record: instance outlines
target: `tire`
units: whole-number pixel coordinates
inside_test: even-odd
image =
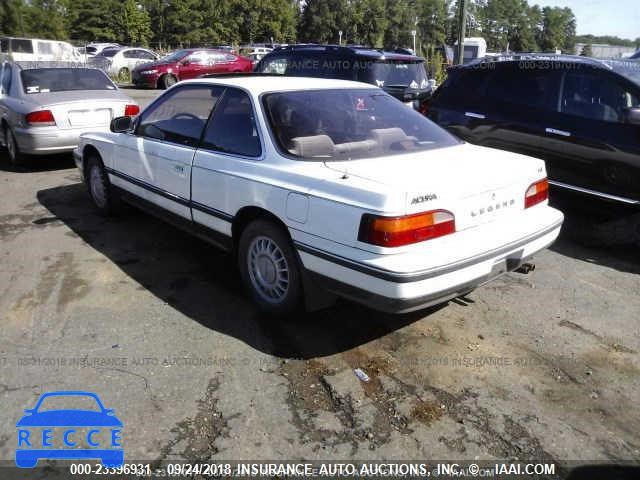
[[[174,75],[170,74],[164,74],[166,75],[162,76],[159,82],[160,86],[162,89],[166,89],[177,83],[177,79]]]
[[[128,68],[124,67],[122,67],[118,72],[118,77],[117,75],[118,82],[123,83],[130,83],[131,79],[131,74]]]
[[[120,209],[121,203],[119,197],[114,191],[102,162],[95,153],[87,158],[86,173],[86,180],[88,192],[95,207],[101,215],[108,216],[116,214]]]
[[[238,265],[244,285],[255,304],[264,312],[274,316],[285,317],[297,312],[302,304],[302,279],[298,259],[288,235],[281,227],[266,219],[258,219],[249,224],[242,233],[238,246]]]
[[[21,153],[18,145],[16,141],[15,136],[12,131],[9,127],[5,125],[4,129],[5,143],[6,148],[8,157],[10,162],[12,166],[17,167],[23,166],[26,159],[25,155]]]

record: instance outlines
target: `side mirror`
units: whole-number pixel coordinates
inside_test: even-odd
[[[121,117],[117,117],[112,120],[110,124],[110,130],[115,133],[122,133],[130,131],[132,127],[133,123],[133,117],[127,116],[123,116]]]
[[[186,59],[181,62],[182,67],[183,66],[187,66],[191,63],[189,59]]]
[[[640,108],[631,108],[626,111],[626,123],[636,125],[640,125]]]

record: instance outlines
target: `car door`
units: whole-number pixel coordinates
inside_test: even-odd
[[[240,208],[242,199],[255,195],[256,184],[247,179],[260,177],[260,160],[264,151],[254,110],[250,97],[244,90],[228,87],[219,102],[213,115],[206,128],[200,147],[196,153],[193,166],[192,191],[193,220],[212,229],[227,235],[231,234],[230,216]],[[255,201],[258,205],[263,199],[256,197]]]
[[[558,113],[550,120],[545,128],[546,139],[555,142],[557,154],[549,158],[548,165],[552,181],[567,188],[583,188],[596,195],[613,195],[636,200],[640,199],[640,126],[625,122],[628,109],[640,106],[640,88],[608,71],[591,68],[581,68],[566,71],[563,78]]]
[[[548,147],[551,142],[542,147],[541,134],[557,107],[561,76],[561,72],[551,69],[543,62],[523,62],[507,62],[497,65],[488,75],[483,97],[489,106],[485,123],[491,127],[483,130],[479,143],[486,146],[493,147],[533,156],[542,156],[541,148]]]
[[[484,91],[489,72],[486,68],[460,68],[452,70],[447,81],[436,91],[430,106],[428,116],[437,123],[459,137],[472,143],[481,143],[486,136],[487,131],[491,129],[492,115],[492,106],[484,98]]]
[[[135,123],[135,128],[132,133],[120,134],[114,152],[114,184],[144,199],[183,217],[190,219],[191,169],[194,154],[207,121],[223,89],[220,87],[208,85],[185,85],[176,87],[160,97],[139,115]]]
[[[195,51],[180,62],[179,75],[179,80],[184,80],[196,78],[204,74],[209,73],[209,54],[205,51]]]

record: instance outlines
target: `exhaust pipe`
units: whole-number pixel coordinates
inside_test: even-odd
[[[526,262],[528,263],[523,263],[521,266],[514,270],[515,272],[523,274],[528,274],[533,271],[534,271],[536,267],[535,264]]]

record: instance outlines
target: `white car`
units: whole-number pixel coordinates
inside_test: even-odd
[[[102,69],[109,75],[116,78],[120,82],[129,82],[131,79],[131,73],[135,67],[142,64],[152,62],[158,59],[159,55],[152,51],[144,48],[114,47],[106,47],[97,54],[89,59],[89,63],[97,67]]]
[[[111,133],[85,133],[74,155],[95,206],[103,213],[111,213],[123,199],[193,232],[236,255],[241,276],[253,300],[266,312],[285,315],[297,309],[304,299],[310,305],[327,291],[387,312],[409,312],[459,296],[519,266],[557,239],[563,219],[562,213],[548,206],[548,187],[544,162],[533,158],[464,143],[380,89],[367,84],[339,80],[245,75],[184,81],[167,90],[135,118],[114,119]]]

